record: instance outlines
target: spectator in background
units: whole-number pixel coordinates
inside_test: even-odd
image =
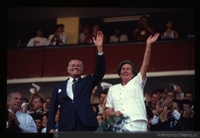
[[[192,103],[192,107],[194,110],[194,106],[195,102],[194,104],[195,97],[194,93],[191,91],[187,91],[185,92],[184,93],[184,99],[190,100]]]
[[[32,116],[34,120],[35,124],[37,128],[38,133],[41,133],[42,127],[42,116],[36,114]]]
[[[20,111],[22,102],[22,96],[20,92],[11,92],[7,97],[7,109],[6,116],[7,114],[6,124],[6,128],[7,132],[14,133],[37,133],[37,129],[33,119],[29,114],[25,113],[24,113]]]
[[[163,33],[161,35],[161,39],[178,39],[179,38],[179,34],[178,31],[173,28],[173,21],[172,20],[168,20],[165,25],[165,29]]]
[[[97,115],[99,111],[97,105],[96,104],[92,104],[92,107],[94,111],[95,115]]]
[[[79,44],[92,44],[93,43],[91,31],[90,33],[90,26],[89,25],[85,25],[84,24],[83,29],[79,36]]]
[[[95,39],[97,35],[97,31],[101,30],[100,29],[99,25],[95,24],[92,29],[92,37],[95,37]],[[106,43],[106,37],[104,35],[103,43]]]
[[[170,91],[170,90],[166,92],[166,98],[173,99],[171,100],[176,99],[176,93],[174,91]]]
[[[104,112],[102,108],[103,108],[104,105],[105,107],[104,102],[105,100],[107,95],[108,89],[101,91],[98,98],[99,98],[99,104],[97,106],[99,112],[97,112],[102,114]],[[105,108],[104,107],[104,109],[105,109]]]
[[[30,113],[29,104],[28,99],[24,98],[22,100],[21,110],[20,111],[24,113]]]
[[[126,34],[122,34],[121,31],[121,30],[119,27],[114,30],[114,35],[111,35],[109,41],[110,43],[114,43],[127,42],[128,40],[128,36]]]
[[[46,114],[49,110],[51,99],[51,97],[46,97],[44,101],[43,108],[43,109]]]
[[[192,102],[190,100],[186,99],[185,99],[181,101],[183,110],[182,115],[181,113],[180,125],[182,129],[180,130],[189,131],[194,131],[194,113],[195,113],[193,108],[192,106]]]
[[[154,34],[155,33],[153,29],[148,25],[148,17],[146,16],[141,16],[138,22],[138,26],[133,32],[133,36],[134,40],[139,41],[146,41],[146,40],[149,36]]]
[[[96,117],[98,122],[99,126],[101,126],[101,124],[103,121],[103,117],[101,113],[98,113]]]
[[[19,33],[15,36],[13,44],[14,49],[15,48],[23,48],[27,46],[27,43],[26,42],[22,40],[22,35],[23,34]]]
[[[55,46],[64,45],[67,43],[67,39],[66,35],[63,34],[64,30],[64,26],[65,28],[64,24],[59,24],[57,25],[56,25],[55,29],[54,34],[49,35],[48,40],[48,45],[55,45],[53,46],[57,45]]]
[[[191,101],[192,103],[194,101],[195,97],[193,92],[191,91],[188,91],[184,92],[184,99],[187,99]]]
[[[144,96],[144,100],[146,107],[147,107],[151,100],[151,97],[149,93],[147,92],[145,92]]]
[[[157,104],[156,112],[152,120],[151,119],[150,127],[150,131],[175,131],[180,130],[179,125],[178,127],[177,123],[180,119],[181,118],[181,114],[178,105],[178,101],[174,99],[174,100],[167,98],[166,98],[164,102],[164,104],[160,99]],[[177,104],[174,104],[175,103]]]
[[[101,82],[101,84],[100,84],[102,88],[102,91],[99,93],[98,98],[99,102],[96,104],[95,105],[94,100],[90,100],[92,101],[90,102],[98,108],[98,112],[96,113],[101,113],[101,114],[105,111],[102,109],[105,109],[105,105],[104,102],[106,98],[109,87],[113,86],[112,85],[112,84],[105,82]],[[94,88],[92,94],[93,96],[94,94],[96,91],[96,89],[94,92]]]
[[[152,92],[150,97],[151,97],[150,103],[149,101],[148,106],[146,106],[147,113],[148,119],[154,118],[153,117],[154,114],[153,111],[156,110],[156,106],[158,99],[158,97],[157,92],[153,92],[153,94]]]
[[[32,104],[32,112],[29,114],[32,115],[36,114],[43,115],[45,113],[43,109],[43,107],[44,101],[42,97],[38,96],[34,97],[34,98],[31,104]]]
[[[57,133],[58,129],[58,125],[60,114],[60,107],[58,107],[58,108],[55,115],[55,130]]]
[[[40,46],[47,46],[48,39],[44,37],[43,36],[43,28],[37,28],[36,31],[36,36],[30,39],[27,45],[27,47]]]
[[[94,104],[94,96],[97,90],[97,86],[95,86],[92,91],[91,97],[90,100],[91,104]]]
[[[42,128],[41,133],[47,133],[46,129],[47,131],[47,122],[48,122],[47,118],[47,114],[43,114],[42,119]]]

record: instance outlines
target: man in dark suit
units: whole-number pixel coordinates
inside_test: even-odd
[[[98,127],[98,123],[90,101],[92,90],[102,79],[104,77],[106,70],[106,63],[102,45],[103,45],[103,40],[104,34],[100,31],[97,32],[97,37],[92,39],[93,40],[98,52],[96,61],[95,70],[93,74],[92,75],[88,75],[82,78],[81,76],[83,69],[83,65],[81,60],[75,59],[70,60],[68,64],[67,70],[70,76],[67,80],[56,85],[53,90],[52,97],[48,114],[47,132],[52,133],[56,132],[55,131],[55,115],[59,105],[60,107],[60,113],[58,125],[58,131],[95,131]],[[75,82],[76,83],[75,89],[73,90],[72,86]],[[76,78],[76,82],[72,81]]]

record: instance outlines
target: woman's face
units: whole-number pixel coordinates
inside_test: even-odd
[[[41,128],[42,124],[41,126],[42,123],[40,119],[36,119],[35,122],[37,129],[41,129]]]
[[[129,64],[125,64],[121,67],[120,76],[122,80],[127,80],[125,81],[129,80],[128,81],[132,79],[134,75],[132,71],[132,66]]]
[[[166,27],[171,28],[172,26],[172,21],[168,21],[166,25]]]
[[[45,127],[46,127],[47,123],[47,116],[45,116],[47,115],[43,116],[42,121],[42,126]]]

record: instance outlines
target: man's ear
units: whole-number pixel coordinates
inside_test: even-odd
[[[9,105],[9,101],[11,100],[7,100],[7,107]]]

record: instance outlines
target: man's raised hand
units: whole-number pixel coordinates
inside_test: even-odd
[[[103,34],[101,31],[98,31],[97,33],[96,40],[94,36],[93,38],[92,36],[94,44],[98,47],[102,46],[103,42],[104,35]]]

